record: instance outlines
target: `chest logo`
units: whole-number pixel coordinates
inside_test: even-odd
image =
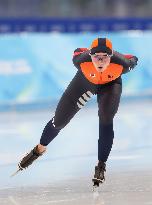
[[[91,72],[90,77],[96,77],[96,76],[93,72],[92,74]]]
[[[112,75],[108,75],[108,78],[113,78],[113,76]]]

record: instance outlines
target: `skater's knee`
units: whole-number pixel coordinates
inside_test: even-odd
[[[104,117],[102,118],[101,116],[100,121],[104,124],[111,124],[113,122],[113,118],[109,117]]]
[[[98,112],[99,119],[105,124],[110,124],[113,120],[117,112],[117,109],[99,109]]]
[[[52,120],[52,122],[53,126],[57,129],[61,129],[60,130],[64,128],[65,127],[67,123],[55,118],[55,116]]]
[[[99,117],[100,121],[104,124],[109,124],[113,122],[113,119],[115,115],[115,113],[99,113]]]

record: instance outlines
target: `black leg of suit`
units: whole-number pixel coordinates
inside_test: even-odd
[[[98,104],[99,126],[99,131],[98,150],[98,160],[102,160],[100,161],[106,162],[110,153],[112,147],[114,135],[113,124],[113,119],[117,111],[119,106],[120,98],[122,90],[122,85],[121,78],[120,78],[116,80],[103,86],[99,86],[98,88],[97,97]]]
[[[40,144],[46,146],[58,135],[59,131],[67,125],[74,116],[84,105],[95,92],[96,91],[96,87],[93,83],[88,82],[81,72],[77,72],[77,73],[70,83],[69,85],[63,94],[57,106],[53,119],[48,122],[44,129],[40,140]]]

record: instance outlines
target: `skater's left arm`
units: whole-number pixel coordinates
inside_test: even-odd
[[[129,72],[134,69],[137,64],[138,60],[139,59],[135,56],[131,55],[124,55],[116,51],[115,52],[114,50],[113,55],[111,58],[111,62],[113,62],[123,66],[123,69],[122,74],[128,73]]]
[[[75,49],[73,57],[73,60],[72,58],[74,66],[79,70],[81,70],[80,64],[84,62],[90,62],[91,60],[91,58],[89,54],[90,53],[89,49],[85,48],[79,48]]]

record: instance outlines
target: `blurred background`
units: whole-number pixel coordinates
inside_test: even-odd
[[[62,173],[69,172],[63,176],[67,178],[75,173],[83,176],[87,174],[91,175],[97,158],[98,123],[96,99],[94,97],[70,123],[64,130],[51,144],[48,153],[42,158],[47,160],[45,165],[48,169],[44,169],[39,164],[39,171],[34,172],[34,168],[12,181],[7,178],[14,170],[23,153],[25,152],[38,142],[45,124],[53,117],[55,108],[57,103],[65,89],[77,71],[72,62],[73,51],[79,47],[89,47],[93,39],[100,36],[107,37],[112,40],[114,49],[122,53],[136,55],[139,59],[138,66],[132,71],[123,77],[123,90],[119,113],[117,114],[115,124],[115,141],[110,160],[113,169],[123,167],[129,169],[137,168],[138,170],[142,167],[148,170],[144,163],[148,165],[152,164],[150,160],[152,141],[151,137],[152,129],[151,125],[152,113],[151,107],[152,93],[152,60],[151,56],[152,40],[152,0],[99,0],[0,0],[0,140],[2,145],[0,151],[0,163],[2,174],[0,178],[0,186],[7,187],[22,183],[32,183],[45,182],[55,180],[57,169],[60,166]],[[70,164],[71,168],[67,170],[64,168]],[[25,177],[32,179],[25,181]],[[43,181],[39,179],[43,175]]]
[[[139,63],[137,69],[124,77],[124,87],[123,96],[141,98],[151,97],[151,79],[152,75],[151,68],[152,63],[151,58],[151,34],[152,20],[151,16],[152,0],[134,0],[130,1],[124,0],[118,0],[114,1],[110,0],[37,0],[0,0],[0,80],[1,84],[0,89],[0,110],[5,111],[9,109],[36,108],[46,108],[56,103],[62,93],[77,70],[72,63],[72,59],[73,51],[78,47],[89,47],[92,40],[99,36],[106,36],[112,40],[114,49],[124,53],[130,53],[139,57]]]
[[[0,0],[1,5],[0,12],[2,17],[58,17],[66,17],[68,18],[75,17],[128,17],[132,16],[133,17],[151,17],[151,10],[152,4],[151,0],[134,0],[130,1],[124,0],[114,0],[116,1],[108,0],[43,0],[45,1],[39,0],[26,0],[28,1],[22,0]]]

